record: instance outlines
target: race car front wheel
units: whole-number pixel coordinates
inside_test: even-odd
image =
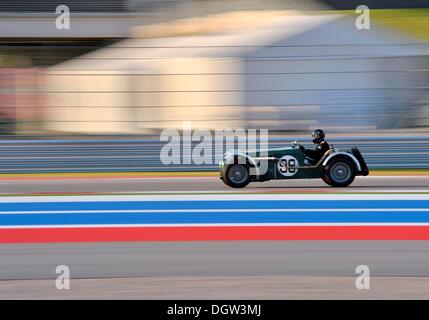
[[[250,176],[248,168],[244,165],[240,164],[232,164],[228,169],[226,173],[225,182],[228,186],[235,188],[242,188],[248,185],[251,179]]]
[[[335,159],[331,160],[325,168],[325,174],[322,178],[324,182],[334,187],[346,187],[351,184],[354,180],[355,176],[355,169],[354,164],[349,160],[344,158]]]

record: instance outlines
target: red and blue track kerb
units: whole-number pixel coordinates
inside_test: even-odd
[[[0,220],[0,243],[94,242],[153,241],[211,241],[286,240],[429,240],[429,195],[423,195],[264,195],[255,195],[237,196],[216,194],[203,196],[108,196],[6,198],[1,199]]]

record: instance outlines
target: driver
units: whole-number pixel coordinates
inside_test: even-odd
[[[322,157],[330,148],[329,144],[325,141],[325,135],[324,131],[320,129],[317,129],[312,132],[313,142],[313,143],[317,145],[314,150],[305,149],[305,147],[301,145],[300,144],[300,149],[305,155],[307,157],[314,162],[317,163]]]

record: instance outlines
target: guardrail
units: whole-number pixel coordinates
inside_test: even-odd
[[[77,172],[107,172],[144,171],[208,171],[217,170],[217,164],[207,165],[184,164],[176,165],[164,165],[160,160],[160,149],[166,144],[155,139],[108,139],[83,139],[16,140],[0,140],[0,173]],[[330,138],[329,142],[338,148],[345,149],[355,146],[359,148],[367,161],[369,168],[398,168],[402,169],[419,168],[429,168],[429,136],[402,136],[398,137],[386,136],[384,137],[352,137]],[[293,138],[271,138],[269,147],[280,147],[289,145]],[[300,140],[310,148],[311,142],[307,140]]]

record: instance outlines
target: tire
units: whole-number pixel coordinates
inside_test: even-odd
[[[354,180],[356,172],[355,165],[349,159],[341,158],[334,159],[329,162],[325,168],[325,174],[321,179],[326,183],[334,187],[346,187],[350,185]]]
[[[250,183],[251,179],[248,167],[244,165],[240,164],[233,164],[227,169],[224,181],[227,185],[233,188],[242,188],[246,186]]]
[[[327,184],[331,186],[332,186],[333,183],[328,176],[326,176],[326,175],[322,177],[322,180]]]

